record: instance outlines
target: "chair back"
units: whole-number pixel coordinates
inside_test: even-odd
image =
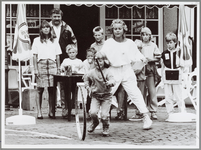
[[[8,90],[17,89],[18,89],[18,73],[16,69],[9,69],[8,74]]]

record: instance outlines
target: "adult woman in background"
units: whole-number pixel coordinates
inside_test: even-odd
[[[59,44],[54,40],[55,36],[52,34],[52,30],[48,22],[44,20],[41,25],[40,28],[40,33],[39,37],[36,37],[33,42],[32,49],[34,56],[34,69],[36,77],[37,87],[38,93],[36,101],[37,111],[37,118],[39,119],[43,119],[42,110],[41,112],[42,98],[43,92],[45,87],[47,87],[49,96],[49,115],[47,115],[51,118],[56,118],[53,115],[52,100],[53,102],[53,78],[52,74],[60,73],[60,62],[59,55],[62,53]]]

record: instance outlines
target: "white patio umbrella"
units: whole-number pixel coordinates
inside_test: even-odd
[[[30,59],[32,57],[31,48],[31,44],[28,32],[28,28],[26,20],[26,8],[25,4],[18,4],[17,13],[17,21],[15,29],[14,41],[13,50],[13,59],[18,61],[19,67],[19,108],[19,115],[13,116],[6,118],[6,125],[22,125],[35,124],[35,117],[30,116],[21,114],[23,113],[21,104],[22,102],[22,98],[21,77],[21,61],[25,61]]]

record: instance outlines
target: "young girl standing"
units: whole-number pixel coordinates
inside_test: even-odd
[[[52,74],[60,73],[59,69],[60,63],[59,55],[62,53],[61,49],[58,43],[54,39],[51,30],[51,28],[48,22],[44,20],[41,25],[40,28],[40,36],[34,39],[32,47],[32,51],[34,55],[34,70],[36,77],[38,94],[38,98],[36,100],[37,111],[38,115],[37,118],[39,119],[43,119],[43,117],[41,109],[42,101],[42,97],[44,89],[44,87],[47,87],[49,96],[49,117],[54,119],[53,114],[52,102],[53,100],[53,78]]]
[[[108,117],[111,105],[112,98],[111,87],[115,85],[115,81],[109,69],[108,70],[109,64],[109,62],[106,57],[99,52],[97,52],[96,57],[97,60],[99,64],[95,61],[95,68],[91,70],[86,74],[84,76],[84,81],[86,89],[88,90],[92,98],[90,111],[91,115],[92,122],[88,129],[88,132],[93,132],[95,129],[99,124],[99,123],[98,113],[101,108],[101,120],[103,127],[103,135],[106,136],[109,134],[109,119]]]
[[[148,109],[147,109],[142,95],[137,85],[136,77],[133,70],[131,66],[131,62],[132,63],[140,60],[147,64],[147,61],[143,55],[139,51],[134,41],[125,37],[125,32],[128,30],[126,25],[123,20],[117,19],[112,21],[111,28],[112,33],[113,37],[105,41],[105,42],[100,52],[101,52],[107,56],[111,65],[110,69],[114,76],[116,83],[114,87],[112,89],[112,93],[114,94],[120,84],[121,84],[134,104],[136,105],[139,110],[143,115],[143,120],[144,122],[143,129],[150,129],[152,124],[152,120],[150,118],[148,114]]]
[[[160,61],[161,53],[156,44],[151,41],[152,35],[151,30],[147,27],[145,27],[141,29],[141,33],[142,47],[141,51],[142,53],[148,61],[148,63],[145,67],[146,85],[148,89],[149,96],[147,99],[147,106],[149,106],[149,110],[151,113],[151,119],[157,119],[157,114],[156,116],[157,108],[157,98],[155,85],[159,80],[160,82],[160,77],[158,74],[155,63],[156,61]]]

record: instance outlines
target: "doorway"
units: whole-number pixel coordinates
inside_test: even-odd
[[[86,59],[86,49],[90,47],[90,46],[94,41],[93,33],[92,31],[95,26],[99,26],[100,25],[99,18],[99,14],[100,10],[99,7],[98,7],[94,5],[90,7],[83,5],[79,6],[73,5],[68,6],[63,4],[64,5],[60,5],[60,8],[63,12],[63,18],[62,18],[72,29],[76,37],[78,44],[78,53],[77,58],[84,60]]]

